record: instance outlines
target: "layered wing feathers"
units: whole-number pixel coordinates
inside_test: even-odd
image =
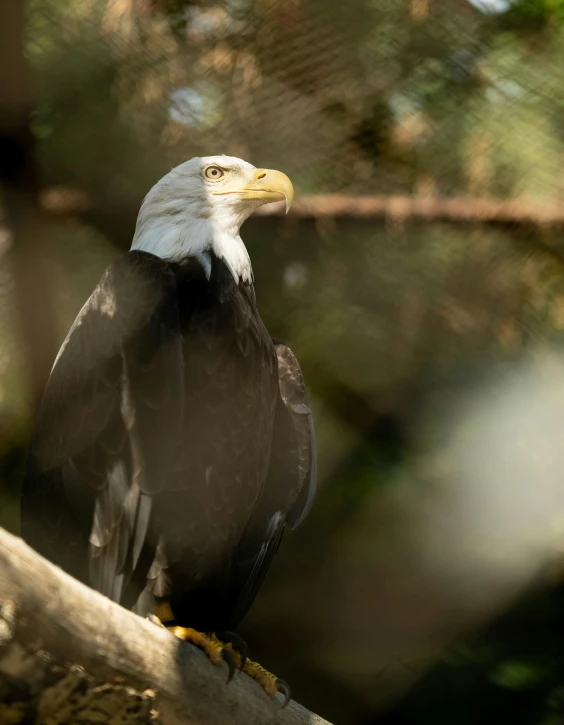
[[[137,577],[142,588],[146,572],[138,572],[140,559],[153,560],[150,553],[142,558],[144,546],[154,550],[156,544],[149,539],[153,495],[161,488],[177,444],[183,412],[183,365],[175,282],[168,265],[152,255],[131,251],[112,264],[79,314],[58,355],[41,404],[30,453],[22,501],[22,523],[24,536],[34,547],[84,581],[119,601]]]
[[[235,602],[233,606],[233,622],[237,623],[249,608],[258,592],[271,562],[279,547],[285,526],[292,529],[301,523],[311,508],[316,491],[317,455],[312,415],[299,363],[289,347],[273,338],[277,357],[278,383],[279,392],[274,421],[269,471],[262,492],[237,553],[234,570],[234,586]]]

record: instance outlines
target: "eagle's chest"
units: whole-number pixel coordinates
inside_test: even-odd
[[[229,299],[203,308],[191,316],[189,325],[183,330],[185,392],[184,443],[193,442],[198,441],[200,452],[214,450],[214,460],[219,463],[238,460],[238,472],[243,473],[244,464],[265,457],[268,461],[269,448],[277,391],[276,362],[274,346],[258,315],[245,301]]]
[[[193,555],[206,557],[211,540],[217,555],[222,541],[228,549],[238,540],[260,495],[269,468],[274,416],[277,396],[277,368],[275,348],[257,312],[250,290],[240,289],[228,282],[222,286],[210,284],[200,287],[200,294],[184,301],[184,314],[181,300],[181,319],[185,384],[183,424],[171,486],[174,491],[178,516],[182,519],[183,504],[198,511],[198,517],[190,517],[189,531],[182,527],[183,540]]]

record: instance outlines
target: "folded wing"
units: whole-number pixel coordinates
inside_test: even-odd
[[[111,265],[78,316],[57,357],[40,408],[31,447],[22,498],[22,526],[24,538],[38,551],[77,577],[125,606],[132,606],[143,587],[155,553],[156,536],[152,529],[152,498],[162,488],[177,445],[183,414],[183,357],[174,277],[167,263],[146,252],[129,252]]]
[[[252,603],[263,581],[271,561],[279,546],[285,526],[293,529],[301,523],[311,508],[315,496],[317,471],[317,453],[312,414],[299,363],[289,347],[274,338],[278,365],[279,395],[275,416],[270,468],[260,499],[253,514],[237,555],[232,594],[236,600],[233,621],[234,625],[242,618]]]

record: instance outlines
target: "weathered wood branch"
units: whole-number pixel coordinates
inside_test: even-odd
[[[328,723],[292,701],[283,711],[280,696],[270,699],[248,675],[237,673],[230,684],[226,684],[227,666],[214,666],[200,650],[173,637],[170,633],[124,609],[80,583],[38,555],[22,541],[0,529],[0,722],[13,724],[33,722],[44,724],[74,725],[78,722],[105,722],[126,725],[157,722],[161,725],[323,725]]]

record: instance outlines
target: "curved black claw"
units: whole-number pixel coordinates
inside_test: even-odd
[[[242,671],[248,659],[248,645],[239,635],[234,632],[228,631],[222,631],[215,634],[222,642],[231,644],[233,648],[239,655],[241,662],[238,670]]]
[[[227,681],[227,685],[231,681],[234,675],[235,671],[235,664],[233,656],[231,652],[226,649],[222,649],[221,654],[222,659],[226,662],[229,672]]]
[[[277,688],[277,691],[281,693],[284,697],[284,701],[281,709],[284,709],[289,703],[291,699],[291,689],[289,685],[283,680],[278,678],[274,681]]]

